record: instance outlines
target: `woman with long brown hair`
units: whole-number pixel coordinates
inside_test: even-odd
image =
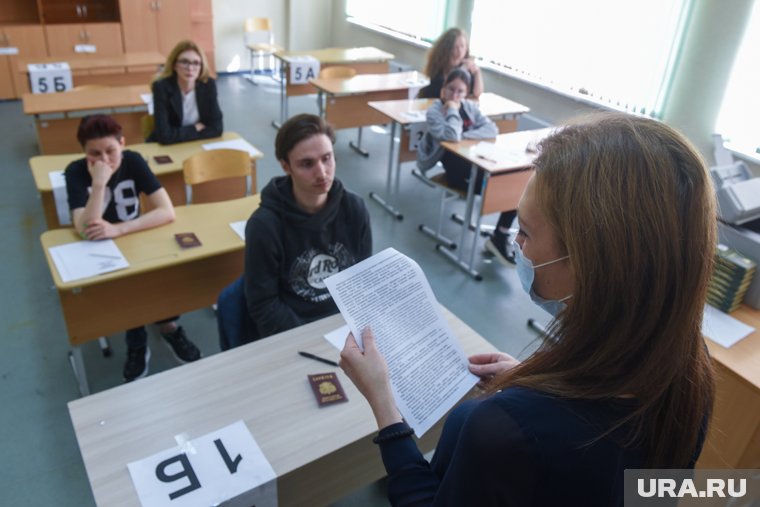
[[[152,84],[155,129],[147,141],[156,141],[162,144],[171,144],[220,136],[223,131],[222,113],[218,103],[216,83],[210,75],[205,55],[195,42],[189,40],[179,41],[170,53],[163,69]]]
[[[419,91],[419,96],[423,98],[439,98],[444,79],[453,69],[460,67],[467,71],[472,77],[468,95],[477,98],[483,91],[483,81],[480,69],[469,55],[469,50],[467,34],[461,29],[455,27],[447,30],[435,41],[428,53],[424,72],[430,79],[430,84]]]
[[[350,335],[341,354],[341,366],[368,400],[381,430],[377,439],[389,477],[389,495],[394,505],[623,505],[623,470],[631,468],[691,468],[700,453],[713,400],[713,374],[700,328],[716,238],[716,216],[713,192],[705,165],[691,144],[673,129],[657,121],[614,113],[563,128],[541,142],[533,176],[521,198],[516,256],[518,276],[532,300],[555,316],[543,345],[522,363],[503,353],[472,356],[470,369],[487,383],[488,396],[461,404],[448,417],[433,460],[429,465],[419,453],[393,401],[385,363],[369,330],[365,330],[363,353]]]

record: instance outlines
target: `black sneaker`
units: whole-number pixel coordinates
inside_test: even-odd
[[[148,365],[151,354],[149,347],[145,347],[132,349],[127,348],[127,359],[124,366],[123,372],[124,382],[130,382],[139,378],[146,376],[148,372]]]
[[[178,326],[176,330],[170,333],[160,333],[162,337],[166,340],[176,360],[181,363],[193,362],[201,358],[202,354],[195,344],[192,343],[186,336],[182,327]]]
[[[515,265],[515,260],[514,253],[508,252],[507,243],[508,238],[507,234],[501,233],[498,230],[494,232],[493,236],[486,241],[485,245],[485,249],[491,253],[498,261],[505,265]]]

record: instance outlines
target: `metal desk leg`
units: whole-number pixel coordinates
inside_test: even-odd
[[[472,242],[469,261],[468,265],[471,272],[473,272],[474,259],[477,246],[477,242],[481,232],[481,225],[482,217],[481,209],[476,210],[477,216]],[[486,186],[488,182],[489,175],[490,174],[486,173],[483,179],[480,196],[484,195]],[[463,229],[467,229],[464,226]]]
[[[471,264],[466,264],[463,260],[464,248],[459,248],[456,255],[442,245],[438,244],[435,248],[447,258],[455,263],[461,269],[478,281],[482,281],[482,277],[478,272],[473,269]],[[465,223],[470,223],[474,206],[474,200],[475,196],[474,187],[478,169],[476,165],[472,164],[468,186],[465,216]],[[468,231],[468,227],[462,227],[459,244],[463,246],[465,241],[465,236]]]
[[[369,153],[365,150],[361,148],[362,136],[362,131],[363,131],[362,127],[358,127],[357,143],[356,144],[352,141],[349,142],[349,146],[355,151],[361,155],[366,158],[369,157]]]
[[[110,357],[112,354],[112,352],[108,338],[104,336],[98,337],[98,342],[102,353],[104,357]]]
[[[390,143],[387,177],[386,188],[386,194],[390,196],[392,186],[394,159],[395,137],[397,124],[394,120],[391,124]],[[369,194],[370,198],[376,202],[398,220],[402,220],[404,216],[375,192],[370,192]],[[399,179],[399,170],[400,160],[397,164],[396,178]],[[399,158],[400,156],[400,148],[399,146]]]
[[[286,92],[285,65],[281,64],[280,67],[280,120],[278,123],[276,120],[272,122],[272,126],[276,129],[279,129],[283,122],[285,122],[287,118],[287,110],[288,108]]]
[[[81,396],[86,396],[90,394],[90,391],[87,379],[86,372],[81,350],[81,346],[74,346],[69,352],[69,360],[78,383]]]

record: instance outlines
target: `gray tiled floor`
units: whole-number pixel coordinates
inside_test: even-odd
[[[45,230],[44,220],[27,162],[37,151],[32,121],[23,115],[19,101],[0,103],[0,169],[4,183],[0,189],[0,257],[3,263],[0,314],[4,352],[0,357],[0,436],[3,457],[0,476],[0,505],[40,505],[85,506],[94,503],[65,404],[79,395],[67,358],[68,347],[60,308],[39,242],[39,235]],[[402,167],[401,193],[394,198],[406,219],[398,222],[367,199],[373,226],[375,252],[391,246],[416,259],[425,272],[438,299],[499,349],[523,357],[535,342],[535,334],[526,327],[527,317],[547,320],[522,291],[513,269],[476,257],[484,280],[476,283],[435,252],[433,242],[416,231],[420,222],[434,223],[438,207],[437,194],[411,177],[409,164]],[[236,131],[262,150],[265,156],[259,165],[259,188],[281,171],[272,154],[275,131],[269,123],[279,115],[277,89],[273,83],[255,87],[237,75],[220,77],[219,88],[226,129]],[[355,131],[340,131],[336,148],[338,175],[349,188],[366,198],[370,190],[384,192],[387,163],[388,136],[379,129],[365,129],[363,143],[372,156],[363,158],[348,148],[348,141],[355,136]],[[111,337],[114,356],[104,359],[94,343],[83,347],[92,390],[101,391],[120,384],[124,350],[121,335]],[[215,321],[211,309],[202,309],[182,317],[185,328],[207,357],[218,351]],[[342,507],[354,506],[385,505],[382,484],[370,486],[335,504]],[[150,330],[153,347],[152,373],[176,366],[172,356],[156,340],[156,330]],[[291,99],[290,112],[316,112],[316,101],[310,96]],[[455,234],[457,227],[449,223],[448,231]]]

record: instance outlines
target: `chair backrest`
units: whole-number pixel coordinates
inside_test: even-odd
[[[245,151],[229,149],[199,151],[183,161],[183,174],[185,182],[187,204],[219,201],[238,198],[248,195],[256,188],[256,178],[255,169],[249,154]]]
[[[145,115],[140,118],[141,135],[142,134],[144,140],[147,140],[152,134],[155,128],[155,120],[153,115]]]
[[[246,19],[243,26],[244,32],[244,40],[245,44],[265,42],[265,43],[274,44],[274,34],[273,34],[271,21],[269,18],[261,17],[252,17]]]
[[[330,66],[332,67],[321,68],[319,75],[320,78],[326,79],[349,78],[355,76],[357,72],[354,68],[343,66]]]
[[[75,92],[93,90],[109,88],[109,85],[97,84],[88,84],[84,85],[80,85],[72,87],[69,91],[71,92]]]

